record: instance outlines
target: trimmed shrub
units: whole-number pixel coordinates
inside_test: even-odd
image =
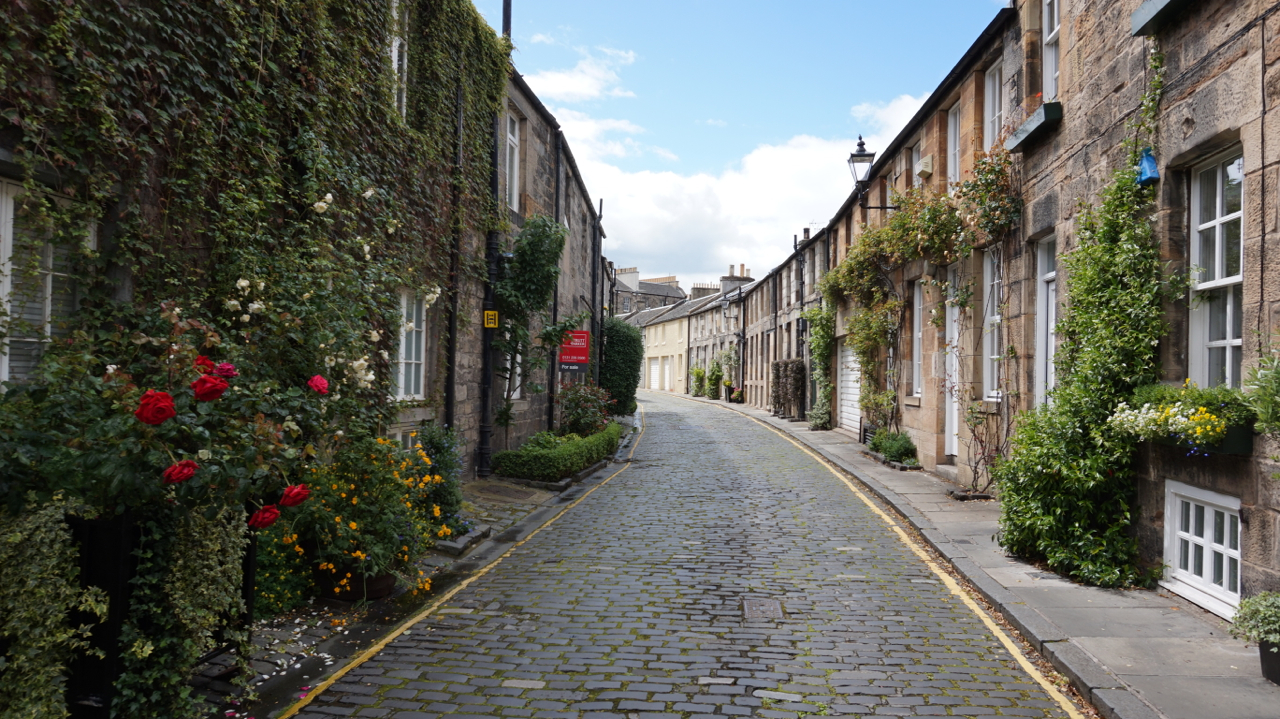
[[[616,402],[611,408],[612,414],[622,414],[634,411],[636,392],[640,379],[644,355],[642,334],[639,329],[616,317],[609,317],[603,323],[604,357],[600,369],[599,384]]]
[[[706,371],[700,367],[695,367],[692,371],[692,378],[693,378],[691,395],[695,397],[701,397],[705,396],[706,390]]]
[[[622,426],[612,421],[603,431],[586,437],[574,438],[570,436],[558,438],[561,442],[550,448],[548,438],[540,438],[534,447],[528,441],[520,450],[498,452],[494,454],[493,463],[495,473],[502,476],[541,481],[555,481],[569,476],[605,458],[616,450],[622,435]]]
[[[916,464],[917,449],[907,433],[899,432],[893,432],[883,428],[877,431],[868,445],[869,449],[884,456],[887,461],[897,462],[905,464]]]
[[[718,361],[713,361],[706,378],[707,382],[705,390],[705,396],[711,399],[716,400],[720,399],[721,387],[721,383],[723,379],[723,369]]]
[[[578,384],[562,383],[560,392],[555,400],[560,409],[560,431],[567,434],[590,435],[603,430],[609,422],[608,417],[617,405],[616,401],[611,398],[607,390],[587,384]]]

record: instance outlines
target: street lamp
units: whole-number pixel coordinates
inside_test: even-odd
[[[865,190],[868,182],[868,176],[871,168],[874,163],[876,154],[866,150],[863,139],[860,134],[856,151],[850,154],[848,164],[855,181],[855,187],[860,190]]]

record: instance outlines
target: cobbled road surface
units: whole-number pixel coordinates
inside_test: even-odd
[[[298,715],[316,719],[338,715],[423,719],[439,717],[616,717],[987,716],[1066,717],[977,618],[877,516],[828,470],[781,436],[737,413],[654,393],[641,393],[646,425],[630,467],[547,526],[425,620],[320,695]]]

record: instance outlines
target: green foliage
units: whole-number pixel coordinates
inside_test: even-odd
[[[604,430],[590,436],[578,438],[567,437],[555,446],[546,448],[547,440],[540,440],[532,447],[527,443],[520,450],[496,452],[493,459],[495,473],[502,476],[541,481],[555,481],[569,476],[598,462],[611,454],[616,450],[622,434],[622,426],[615,422],[610,422]]]
[[[1139,407],[1146,404],[1167,405],[1180,402],[1197,407],[1204,407],[1229,426],[1251,425],[1257,417],[1246,396],[1240,391],[1224,385],[1210,388],[1201,388],[1188,382],[1181,385],[1174,385],[1163,383],[1156,383],[1140,386],[1135,389],[1130,404]]]
[[[617,403],[610,396],[607,390],[584,383],[573,384],[564,382],[555,400],[560,407],[559,431],[569,434],[587,435],[594,434],[604,429],[609,423],[609,416],[613,413]]]
[[[443,479],[431,492],[429,499],[433,506],[440,506],[442,518],[455,534],[463,534],[470,529],[459,515],[463,500],[460,485],[461,476],[464,464],[462,456],[462,441],[455,429],[432,423],[422,423],[412,435],[415,450],[420,447],[431,461],[431,472]]]
[[[70,615],[77,610],[103,621],[106,617],[106,597],[100,589],[80,590],[75,544],[64,520],[65,515],[85,510],[58,497],[42,505],[33,500],[23,512],[12,515],[0,506],[0,685],[0,717],[68,717],[64,701],[64,667],[74,653],[87,651],[92,624],[74,625]]]
[[[717,360],[713,360],[706,376],[705,396],[710,399],[716,400],[720,399],[721,389],[721,383],[724,377],[723,368]]]
[[[340,597],[357,590],[361,580],[395,572],[404,584],[416,584],[417,576],[410,562],[429,548],[437,537],[444,538],[453,534],[440,502],[456,502],[457,489],[439,475],[421,445],[405,451],[398,443],[382,438],[367,438],[347,443],[336,451],[331,461],[312,467],[311,482],[312,495],[300,508],[298,515],[289,524],[322,570],[327,570],[336,580],[332,596]]]
[[[1233,619],[1231,634],[1237,638],[1256,643],[1267,642],[1273,645],[1272,651],[1280,651],[1280,592],[1262,592],[1253,596],[1243,599]]]
[[[304,604],[315,593],[312,578],[313,561],[307,556],[288,522],[278,521],[269,527],[257,532],[257,567],[255,577],[254,618],[266,618],[281,614]]]
[[[808,324],[808,343],[813,375],[817,386],[817,396],[807,416],[810,428],[816,430],[831,430],[831,407],[833,380],[833,358],[836,351],[836,312],[832,303],[825,302],[819,307],[811,308],[801,314]]]
[[[1247,393],[1245,397],[1257,418],[1255,428],[1259,433],[1268,434],[1280,433],[1280,349],[1272,344],[1259,358],[1257,364],[1251,368],[1244,384]]]
[[[905,464],[916,464],[917,449],[907,432],[895,432],[883,427],[876,431],[868,445],[869,449],[884,456],[887,461],[897,462]]]
[[[603,324],[604,357],[601,364],[599,384],[617,401],[610,409],[614,414],[629,414],[634,403],[643,365],[644,353],[642,333],[639,329],[616,317],[608,317]]]
[[[706,395],[707,377],[706,371],[700,367],[696,367],[692,369],[693,383],[691,394],[695,397],[702,397]]]
[[[1057,359],[1059,382],[1051,403],[1023,415],[1013,437],[1011,456],[994,470],[1001,489],[1001,544],[1013,553],[1046,561],[1054,570],[1079,581],[1104,586],[1121,586],[1146,580],[1136,564],[1138,549],[1129,529],[1134,488],[1133,460],[1134,438],[1108,424],[1108,417],[1139,387],[1158,380],[1157,346],[1167,331],[1160,304],[1172,294],[1153,234],[1149,209],[1153,191],[1137,186],[1134,167],[1123,167],[1103,191],[1099,208],[1084,210],[1078,224],[1079,248],[1064,257],[1067,303],[1056,330],[1062,339]]]

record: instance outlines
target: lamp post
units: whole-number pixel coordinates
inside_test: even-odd
[[[875,162],[876,153],[866,150],[864,142],[860,134],[856,151],[850,154],[848,161],[849,167],[855,181],[855,192],[859,192],[861,196],[860,201],[862,209],[895,210],[900,209],[896,206],[887,205],[870,207],[866,204],[870,178],[870,172]]]

